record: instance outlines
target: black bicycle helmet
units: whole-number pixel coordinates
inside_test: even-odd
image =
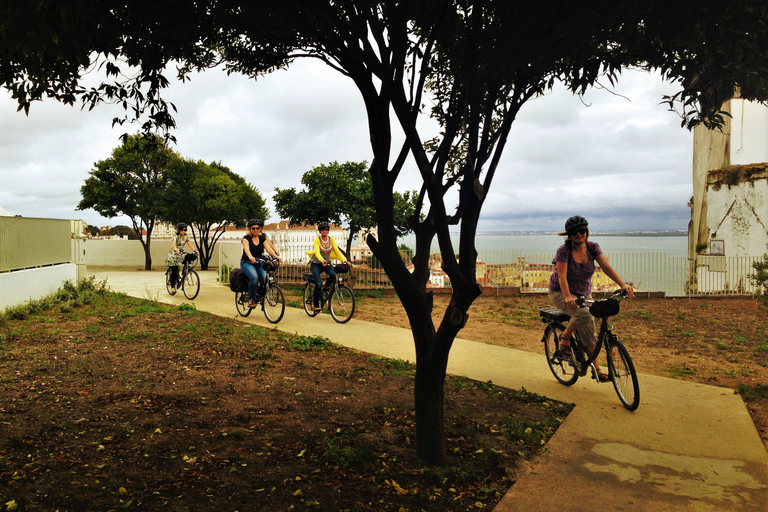
[[[330,229],[330,226],[328,222],[320,222],[318,225],[318,230],[320,231],[324,229]]]
[[[187,228],[187,224],[183,223],[176,224],[177,234],[179,234],[181,230]]]
[[[583,216],[576,215],[568,218],[565,224],[565,231],[570,232],[576,228],[584,226],[588,226],[588,222]]]
[[[257,225],[261,227],[263,227],[264,223],[262,219],[251,219],[253,220],[249,220],[247,226],[249,228],[255,225]]]

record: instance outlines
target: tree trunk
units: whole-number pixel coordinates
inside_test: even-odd
[[[444,425],[444,387],[447,364],[447,358],[436,357],[434,353],[420,357],[417,354],[417,367],[415,383],[416,443],[418,457],[424,462],[431,465],[444,466],[447,462],[447,455]]]
[[[147,271],[151,271],[152,269],[152,259],[151,255],[149,242],[147,242],[144,247],[145,251],[145,270]]]

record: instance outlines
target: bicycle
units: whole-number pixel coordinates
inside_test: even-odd
[[[192,300],[196,298],[199,293],[200,287],[200,281],[199,276],[195,270],[193,270],[197,257],[197,253],[184,253],[182,266],[179,277],[180,286],[186,298]],[[169,294],[173,296],[176,292],[172,290],[176,287],[171,282],[171,267],[168,267],[166,274],[166,287]]]
[[[284,294],[277,282],[276,273],[278,266],[277,260],[271,259],[263,260],[265,269],[267,273],[267,277],[262,289],[263,293],[257,303],[261,308],[267,320],[271,323],[275,324],[281,321],[284,315],[285,309],[285,301]],[[247,286],[243,290],[235,292],[235,300],[236,308],[240,316],[245,317],[249,316],[252,310],[249,306],[249,294]]]
[[[542,339],[549,368],[558,381],[567,386],[573,385],[580,376],[585,376],[590,369],[594,376],[597,372],[594,362],[604,344],[609,374],[609,379],[612,383],[620,401],[628,410],[633,411],[639,407],[640,395],[638,377],[628,351],[613,332],[613,327],[608,321],[609,317],[617,315],[620,310],[619,303],[628,296],[625,290],[618,290],[612,297],[598,301],[589,300],[582,297],[576,300],[579,307],[589,307],[591,314],[596,318],[601,318],[601,323],[597,343],[591,355],[586,352],[577,331],[571,337],[571,355],[564,354],[560,347],[560,337],[570,316],[561,310],[548,306],[539,308],[542,322],[547,324]]]
[[[337,278],[329,290],[325,284],[322,289],[320,307],[323,308],[328,302],[331,315],[335,321],[342,324],[348,322],[353,316],[355,309],[355,298],[351,289],[344,283],[346,268],[336,265],[334,268],[337,274]],[[319,313],[314,310],[313,296],[315,287],[313,274],[310,272],[306,272],[302,275],[306,281],[303,290],[303,304],[305,312],[311,317],[315,316]]]

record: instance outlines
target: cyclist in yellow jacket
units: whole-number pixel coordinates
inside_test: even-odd
[[[339,249],[333,237],[329,235],[330,227],[329,223],[325,222],[318,223],[318,229],[320,233],[315,239],[313,249],[307,252],[311,259],[310,268],[315,282],[313,297],[314,308],[317,313],[321,311],[320,305],[322,281],[322,272],[326,272],[328,276],[326,286],[332,285],[336,279],[336,274],[331,260],[339,260],[343,262],[347,261],[346,257]]]

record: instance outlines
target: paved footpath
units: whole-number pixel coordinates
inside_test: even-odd
[[[768,454],[740,397],[728,389],[640,374],[641,406],[631,413],[620,404],[610,383],[599,385],[588,377],[569,387],[558,384],[550,372],[542,355],[466,340],[456,339],[447,372],[508,387],[526,389],[559,401],[575,403],[576,407],[548,443],[544,454],[531,463],[496,508],[495,512],[532,511],[623,511],[768,512]],[[411,331],[351,319],[349,323],[340,326],[327,313],[311,319],[302,310],[286,307],[285,317],[276,327],[268,323],[259,309],[243,320],[236,313],[233,293],[217,281],[216,272],[201,272],[201,292],[193,304],[200,310],[301,335],[321,335],[338,344],[379,355],[415,361]],[[100,281],[106,279],[109,288],[129,295],[172,304],[188,303],[181,293],[171,298],[164,287],[164,271],[120,271],[95,267],[88,271]]]

